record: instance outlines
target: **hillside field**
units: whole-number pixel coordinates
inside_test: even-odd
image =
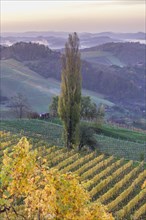
[[[1,88],[2,96],[6,96],[6,97],[10,98],[18,93],[24,94],[33,110],[39,113],[46,112],[48,112],[49,108],[49,105],[53,96],[59,95],[60,91],[60,83],[57,81],[51,78],[46,79],[40,75],[33,71],[32,71],[21,63],[15,60],[11,59],[9,60],[2,60],[0,65],[1,73]],[[102,102],[103,103],[107,105],[111,106],[115,105],[113,103],[105,99],[103,95],[98,93],[86,90],[82,90],[82,94],[86,96],[90,96],[92,99],[97,105]],[[7,108],[7,102],[4,106],[3,104],[1,110],[1,115],[3,116],[4,115],[9,116],[9,108]]]
[[[117,157],[123,157],[126,159],[134,160],[139,161],[144,157],[144,158],[146,162],[146,137],[145,133],[144,133],[133,131],[126,129],[121,129],[108,126],[105,126],[103,129],[102,134],[96,134],[96,138],[99,144],[98,149],[99,147],[100,151],[110,155],[114,155],[113,154]],[[39,141],[43,142],[43,141],[47,142],[49,146],[53,146],[54,145],[62,147],[63,146],[63,142],[62,125],[58,124],[58,120],[57,122],[49,122],[42,120],[35,120],[31,119],[33,120],[1,120],[1,123],[0,130],[11,132],[20,136],[24,136],[28,137],[31,141],[33,138],[33,142],[34,144],[34,140]]]
[[[108,52],[101,51],[99,50],[95,51],[93,50],[92,52],[92,47],[90,51],[85,51],[81,52],[81,55],[82,59],[83,59],[95,65],[100,64],[110,65],[114,65],[122,67],[126,65],[122,62],[115,56],[112,53]]]
[[[144,220],[146,217],[146,205],[145,201],[146,197],[146,188],[142,190],[141,186],[146,178],[146,170],[143,162],[135,162],[131,160],[125,160],[122,155],[118,157],[112,155],[104,154],[98,151],[85,151],[80,153],[76,150],[68,151],[64,148],[62,148],[63,144],[61,136],[62,136],[62,127],[63,126],[48,122],[36,120],[16,120],[12,121],[1,121],[1,130],[0,134],[1,138],[0,161],[2,160],[3,150],[7,149],[10,153],[13,147],[13,146],[17,144],[19,140],[22,136],[26,136],[33,147],[38,149],[38,156],[41,156],[48,161],[48,166],[58,169],[61,173],[72,172],[80,176],[80,180],[83,184],[86,190],[88,190],[93,202],[98,201],[106,205],[109,212],[112,212],[116,220]],[[129,149],[129,145],[125,140],[121,140],[120,144],[124,151],[127,143],[127,150]],[[108,143],[110,147],[110,137],[106,136],[106,138],[109,138]],[[133,148],[133,151],[137,154],[136,148]],[[139,143],[139,149],[142,144]],[[132,151],[132,145],[131,143],[131,149]]]

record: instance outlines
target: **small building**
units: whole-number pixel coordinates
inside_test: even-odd
[[[42,113],[41,115],[40,113],[40,118],[43,119],[49,119],[50,118],[50,114],[48,113]]]

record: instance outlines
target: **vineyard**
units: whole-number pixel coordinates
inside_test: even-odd
[[[112,127],[107,127],[109,128],[105,130],[109,133],[106,135],[98,135],[97,133],[95,137],[98,143],[98,147],[100,151],[106,154],[113,155],[116,157],[123,157],[126,159],[131,160],[135,160],[140,161],[144,159],[146,163],[146,137],[145,133],[131,131],[127,129],[120,129]],[[47,146],[53,146],[53,145],[61,147],[64,145],[63,142],[62,127],[60,124],[54,123],[41,120],[27,120],[23,119],[25,120],[2,120],[1,123],[1,130],[4,130],[18,135],[18,133],[22,136],[26,136],[29,140],[29,141],[35,148],[35,143],[39,142],[41,146],[46,145],[46,141],[47,142]],[[129,136],[130,138],[132,140],[129,140]]]
[[[49,167],[53,167],[59,170],[61,173],[72,172],[80,176],[80,180],[81,180],[84,186],[89,192],[93,202],[98,201],[107,206],[109,212],[112,212],[116,220],[142,220],[146,219],[146,188],[142,189],[142,185],[146,178],[146,171],[144,168],[144,162],[139,163],[135,166],[132,160],[127,162],[124,158],[118,159],[113,156],[109,156],[95,152],[91,152],[87,151],[83,153],[79,153],[75,150],[69,151],[61,147],[51,146],[47,143],[47,139],[42,141],[42,140],[37,133],[35,138],[33,138],[28,135],[30,141],[34,148],[38,148],[38,155],[46,159]],[[23,134],[13,134],[10,132],[5,132],[1,131],[0,135],[1,137],[0,160],[1,160],[3,155],[3,151],[7,149],[10,153],[15,143],[16,145],[20,138]]]

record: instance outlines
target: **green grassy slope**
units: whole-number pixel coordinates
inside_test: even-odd
[[[81,52],[81,55],[82,59],[86,60],[87,61],[92,63],[93,64],[98,64],[98,63],[110,65],[113,65],[122,66],[120,67],[124,66],[124,63],[123,63],[116,57],[109,52],[100,51],[96,50],[98,51],[92,51],[92,49],[91,47],[91,51],[85,51]]]
[[[126,140],[140,143],[144,143],[145,142],[146,144],[146,133],[145,131],[141,132],[139,132],[124,128],[121,128],[115,125],[116,126],[104,125],[102,128],[102,132],[105,136],[109,136],[113,138]]]
[[[146,142],[141,143],[132,141],[124,140],[103,135],[96,135],[96,137],[99,147],[100,151],[109,155],[113,155],[117,157],[123,157],[129,160],[133,160],[140,161],[144,159],[146,163]]]
[[[25,66],[21,63],[17,61],[10,59],[12,60],[2,60],[0,65],[1,73],[1,87],[2,95],[7,97],[11,97],[18,93],[20,93],[24,94],[33,108],[34,111],[43,112],[48,112],[48,107],[51,100],[52,96],[59,95],[60,91],[60,84],[59,82],[52,79],[46,79],[41,76],[35,72],[32,71]],[[105,97],[101,95],[96,93],[85,90],[83,90],[83,95],[88,95],[98,104],[102,102],[110,106],[114,104],[112,103],[107,100],[103,98]]]
[[[38,74],[30,70],[21,63],[18,62],[14,60],[4,60],[6,61],[1,61],[1,66],[0,64],[1,72],[1,86],[2,94],[5,96],[9,97],[13,96],[18,93],[20,93],[24,94],[35,111],[48,111],[48,105],[53,95],[59,94],[59,86],[52,80],[47,80],[42,77]]]
[[[50,145],[54,145],[61,146],[63,145],[62,136],[62,126],[60,125],[49,122],[49,123],[45,121],[41,120],[29,120],[23,119],[25,120],[2,120],[0,124],[0,130],[10,132],[14,134],[20,134],[20,136],[26,136],[26,137],[31,139],[32,138],[36,140],[36,142],[39,141],[44,141],[48,143]]]
[[[141,160],[141,156],[144,156],[146,162],[146,141],[144,144],[145,138],[145,133],[141,133],[128,130],[124,129],[125,131],[125,139],[121,136],[120,135],[121,129],[116,128],[116,131],[119,132],[119,137],[115,138],[111,137],[111,135],[108,136],[104,135],[96,135],[97,140],[99,144],[99,147],[101,151],[110,155],[115,155],[118,157],[123,157],[127,159],[140,160]],[[45,140],[46,141],[51,145],[63,146],[62,133],[62,126],[58,124],[53,123],[40,120],[2,120],[0,126],[0,130],[10,131],[11,132],[15,134],[19,133],[23,136],[24,135],[30,138],[35,138],[36,142],[41,140]],[[113,127],[110,127],[111,132],[114,136],[115,131]]]

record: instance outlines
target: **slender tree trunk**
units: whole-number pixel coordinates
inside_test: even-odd
[[[40,220],[41,220],[41,217],[40,210],[39,208],[38,213],[37,219]]]
[[[22,116],[22,107],[20,105],[20,113],[19,117],[21,120]]]
[[[73,148],[72,143],[73,142],[72,137],[72,123],[71,118],[70,116],[69,122],[69,126],[67,132],[67,146],[68,150],[71,150]]]

